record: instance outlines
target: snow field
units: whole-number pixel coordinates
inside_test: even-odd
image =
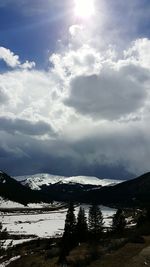
[[[19,235],[35,235],[39,237],[45,237],[60,236],[63,232],[65,220],[67,209],[61,209],[63,210],[47,212],[42,212],[38,213],[33,211],[33,214],[12,214],[14,213],[2,214],[1,212],[2,218],[2,222],[5,229],[5,226],[10,234]],[[115,210],[102,206],[100,206],[103,214],[104,220],[104,226],[106,227],[110,227],[112,219],[112,217],[115,212]],[[86,216],[88,215],[89,205],[83,205],[83,206],[85,210]],[[76,207],[75,211],[76,216],[80,207]]]

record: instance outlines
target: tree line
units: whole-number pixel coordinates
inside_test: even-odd
[[[94,242],[96,242],[100,240],[104,231],[104,220],[101,209],[98,205],[94,204],[90,206],[88,214],[88,218],[86,217],[84,208],[80,207],[76,218],[75,213],[75,209],[73,203],[70,203],[67,212],[65,222],[64,232],[62,237],[61,244],[60,262],[68,255],[70,250],[78,244],[89,241]],[[121,209],[118,209],[115,215],[113,216],[112,223],[111,231],[115,232],[119,232],[123,231],[126,225],[126,221],[124,213]]]

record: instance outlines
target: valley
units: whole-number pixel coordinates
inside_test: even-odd
[[[61,241],[64,234],[64,228],[69,205],[70,202],[74,202],[74,214],[77,220],[80,208],[84,209],[86,218],[89,219],[89,210],[93,202],[102,211],[103,225],[102,227],[103,231],[101,238],[98,243],[91,240],[81,244],[79,243],[70,249],[67,259],[71,267],[75,267],[79,261],[79,266],[87,266],[87,261],[89,266],[94,267],[102,263],[106,267],[114,266],[116,259],[116,254],[119,259],[122,251],[126,251],[131,261],[133,261],[132,257],[133,253],[130,254],[130,248],[134,248],[136,252],[134,255],[138,258],[144,249],[149,247],[149,221],[144,222],[144,228],[137,228],[137,221],[140,216],[145,216],[144,209],[148,204],[149,180],[150,174],[148,173],[129,181],[104,179],[83,176],[75,177],[61,177],[45,174],[38,174],[25,177],[15,177],[15,179],[2,172],[0,174],[0,216],[3,229],[7,229],[7,237],[0,240],[1,244],[2,253],[0,257],[0,267],[21,267],[42,266],[46,267],[51,266],[56,266],[61,252]],[[123,213],[125,217],[126,226],[123,232],[113,233],[112,226],[113,219],[116,213],[118,208],[123,208]],[[128,260],[125,266],[120,259],[115,266],[120,267],[120,264],[125,267],[130,265]],[[146,258],[145,262],[149,262]],[[139,206],[139,199],[141,201]],[[142,265],[137,266],[142,267]]]
[[[19,208],[20,207],[10,208],[0,208],[0,214],[2,223],[4,228],[7,228],[9,235],[16,239],[27,239],[32,237],[35,238],[43,238],[58,237],[62,235],[64,228],[65,219],[67,210],[67,205],[63,203],[55,203],[51,205],[46,204],[40,205],[44,207],[37,208],[38,205],[30,204],[29,203],[29,207]],[[110,227],[112,218],[116,210],[107,207],[101,206],[102,211],[105,223],[106,228]],[[88,215],[89,205],[82,205],[85,210],[86,216]],[[76,205],[75,214],[77,215],[80,205]]]

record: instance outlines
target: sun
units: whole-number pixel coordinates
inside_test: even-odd
[[[75,0],[75,15],[82,18],[88,18],[95,14],[94,0]]]

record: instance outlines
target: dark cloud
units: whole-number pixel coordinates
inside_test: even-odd
[[[49,124],[42,121],[34,122],[28,120],[22,119],[15,118],[17,119],[15,119],[3,117],[0,117],[0,131],[5,131],[12,134],[19,133],[29,135],[36,135],[38,136],[46,134],[50,135],[54,135],[54,132],[52,128]]]
[[[84,140],[84,143],[78,142],[71,144],[63,140],[55,141],[39,141],[34,139],[30,137],[19,135],[15,135],[13,140],[9,134],[5,134],[5,138],[3,135],[3,142],[6,141],[7,145],[8,146],[4,146],[0,141],[0,168],[14,176],[16,175],[31,174],[46,172],[59,175],[71,176],[76,175],[88,175],[95,176],[103,178],[129,178],[134,175],[125,170],[123,166],[119,163],[114,166],[110,164],[103,163],[101,164],[95,160],[89,165],[88,157],[90,157],[92,151],[91,148],[97,145],[97,141],[95,142],[88,140]]]
[[[102,119],[107,119],[109,120],[118,119],[122,116],[127,115],[134,112],[138,109],[142,107],[147,94],[146,89],[144,88],[142,83],[138,82],[134,76],[129,74],[129,70],[128,72],[123,69],[115,71],[110,69],[108,69],[99,75],[81,76],[76,77],[71,81],[70,88],[70,94],[68,98],[64,102],[65,104],[74,108],[79,112],[86,115],[89,115],[95,118]]]
[[[136,127],[131,129],[125,130],[120,126],[117,132],[116,127],[106,134],[101,129],[101,133],[93,134],[81,140],[71,141],[62,139],[42,140],[36,140],[30,136],[17,134],[12,137],[11,134],[1,132],[0,138],[0,168],[14,175],[48,172],[54,174],[64,175],[68,176],[73,175],[87,175],[111,178],[130,178],[148,170],[150,153],[148,135],[144,137],[140,130]]]

